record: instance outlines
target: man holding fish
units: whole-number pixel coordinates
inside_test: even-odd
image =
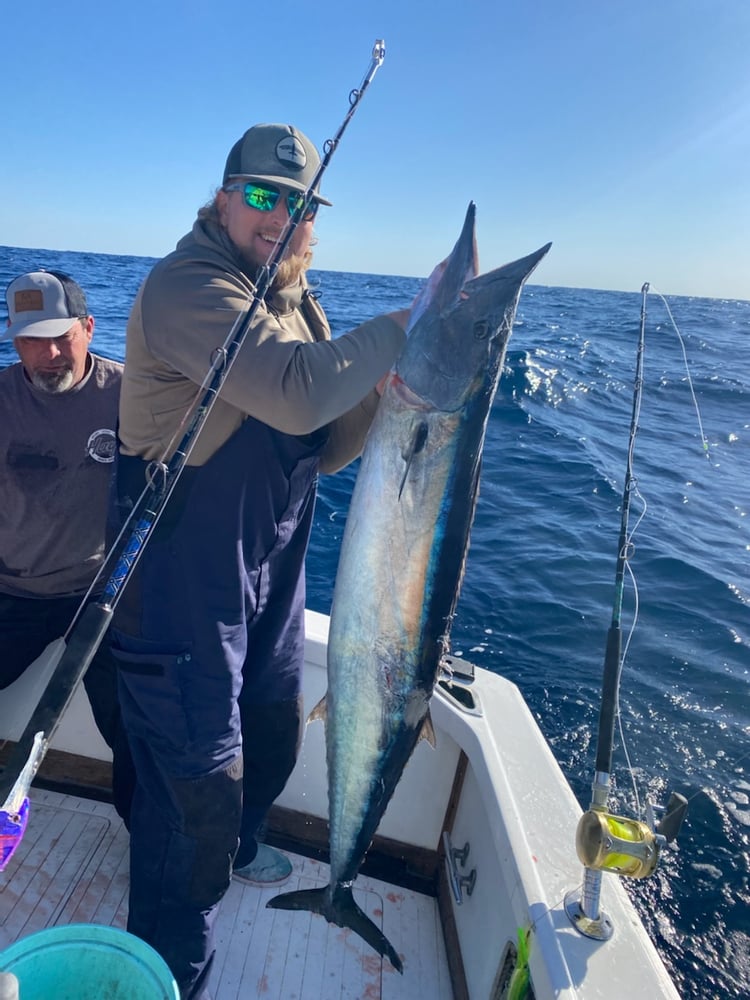
[[[284,856],[256,840],[257,829],[294,767],[301,731],[300,679],[304,640],[304,567],[318,472],[334,472],[358,456],[379,401],[376,385],[386,375],[403,345],[407,311],[376,317],[333,341],[325,315],[307,286],[315,214],[327,202],[316,189],[309,205],[303,199],[321,160],[308,137],[289,125],[258,125],[248,130],[229,152],[221,187],[173,252],[156,265],[139,292],[129,320],[120,412],[117,516],[124,520],[146,484],[180,441],[180,429],[217,354],[251,302],[259,271],[267,263],[293,212],[304,210],[270,290],[257,312],[155,532],[115,610],[112,647],[119,664],[122,711],[137,774],[131,821],[131,885],[128,929],[153,945],[167,960],[186,1000],[205,1000],[213,955],[212,926],[232,873],[261,885],[283,880],[292,868]]]

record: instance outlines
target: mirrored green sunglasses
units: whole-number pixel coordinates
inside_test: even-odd
[[[277,187],[266,183],[250,182],[229,184],[224,186],[225,191],[239,191],[243,193],[245,204],[250,207],[262,212],[271,212],[276,206],[283,192]],[[289,190],[286,196],[287,209],[290,217],[304,205],[304,194],[294,190]],[[313,200],[308,206],[301,220],[306,222],[314,219],[320,204]]]

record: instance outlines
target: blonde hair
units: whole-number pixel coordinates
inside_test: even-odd
[[[205,221],[213,223],[221,227],[217,202],[217,198],[222,188],[217,188],[211,200],[199,208],[197,215],[198,221]]]

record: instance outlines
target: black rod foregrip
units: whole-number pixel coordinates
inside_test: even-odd
[[[610,773],[613,749],[615,723],[618,701],[618,692],[621,668],[621,630],[618,624],[613,624],[608,631],[603,671],[602,690],[595,768],[597,772]]]

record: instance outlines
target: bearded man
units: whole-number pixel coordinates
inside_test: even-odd
[[[6,294],[8,320],[3,339],[11,339],[20,361],[0,371],[0,690],[12,684],[50,643],[64,636],[103,563],[109,490],[116,448],[116,429],[122,365],[89,351],[95,324],[81,287],[66,274],[48,269],[22,274],[9,284]],[[110,746],[115,742],[118,717],[114,667],[105,640],[83,680],[97,725]]]
[[[261,886],[280,883],[292,872],[288,857],[256,839],[263,819],[289,777],[298,753],[302,722],[300,688],[304,648],[305,564],[318,472],[335,472],[359,455],[380,397],[376,389],[401,350],[408,310],[375,318],[332,341],[326,315],[306,284],[316,212],[329,203],[316,189],[306,208],[304,195],[316,176],[321,158],[308,138],[290,125],[269,124],[252,126],[230,150],[220,189],[173,252],[156,265],[138,293],[129,321],[120,410],[117,514],[122,522],[145,487],[149,463],[167,462],[182,437],[181,425],[235,324],[243,320],[253,300],[259,269],[268,263],[294,211],[301,215],[272,287],[262,300],[166,508],[115,611],[112,648],[118,660],[122,711],[138,776],[131,818],[131,878],[128,929],[155,947],[170,965],[184,1000],[208,998],[215,914],[232,875]]]

